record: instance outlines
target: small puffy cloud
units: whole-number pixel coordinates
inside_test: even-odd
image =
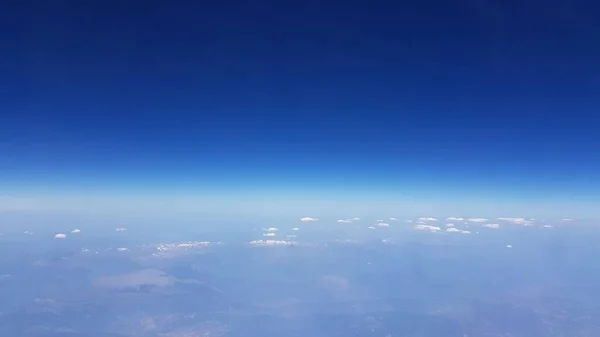
[[[449,217],[445,220],[452,221],[464,221],[465,219],[461,217]]]
[[[532,223],[532,221],[524,218],[514,218],[502,217],[497,219],[500,220],[511,223],[515,224],[524,225],[531,225]]]
[[[434,217],[421,217],[417,220],[422,221],[438,221],[438,219]]]
[[[509,244],[508,245],[507,243],[506,248],[513,248],[513,246]]]
[[[500,228],[500,225],[499,224],[491,223],[489,224],[484,224],[483,227],[491,228],[492,229],[496,229]]]
[[[264,229],[264,231],[269,232],[277,232],[278,230],[278,228],[272,227]]]
[[[412,220],[407,220],[404,222],[408,223],[412,223],[414,221]]]
[[[115,231],[119,232],[123,232],[127,230],[126,228],[120,227],[121,228],[116,228]]]
[[[468,218],[470,219],[466,219],[470,222],[480,223],[488,221],[488,219],[482,218]]]
[[[318,221],[318,219],[310,217],[304,217],[300,219],[300,221],[305,222],[311,222]]]
[[[255,246],[287,246],[292,245],[296,242],[291,241],[279,240],[254,240],[249,242],[250,245]]]
[[[59,233],[55,235],[54,238],[59,239],[66,239],[67,235],[63,233]]]
[[[390,225],[389,223],[381,222],[376,224],[378,225],[376,226],[381,227],[389,227]]]
[[[447,222],[446,227],[453,227],[456,226],[452,223],[448,223]]]
[[[574,221],[574,219],[570,218],[563,218],[562,221]]]
[[[80,233],[82,231],[79,229],[73,229],[71,232],[71,233],[76,234],[76,233]]]
[[[117,251],[124,252],[124,251],[128,251],[128,248],[124,247],[121,247],[117,248]]]
[[[368,229],[374,230],[377,228],[373,226],[369,226]]]
[[[553,226],[551,225],[545,225],[542,227],[547,228],[553,228]]]
[[[416,225],[414,228],[418,230],[433,231],[433,232],[440,231],[441,229],[441,228],[437,226],[427,225],[419,224],[421,225]]]
[[[340,219],[342,220],[337,220],[337,223],[352,223],[352,220],[348,219]]]
[[[446,229],[446,232],[455,233],[469,234],[472,232],[465,230],[461,230],[454,227],[451,227]]]
[[[272,232],[267,232],[269,233],[264,233],[263,236],[268,237],[272,237],[276,236],[276,233]]]
[[[24,230],[24,234],[28,235],[32,235],[35,234],[31,231],[26,230],[25,232]]]
[[[299,231],[300,229],[296,227],[291,229],[294,231]]]
[[[398,219],[394,217],[390,217],[389,220],[392,221],[398,221]]]

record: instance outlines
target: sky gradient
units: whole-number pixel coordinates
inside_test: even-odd
[[[308,1],[233,1],[216,3],[180,1],[13,2],[0,15],[4,31],[0,84],[0,191],[5,209],[64,209],[83,200],[98,200],[99,208],[110,209],[116,200],[131,207],[178,209],[174,204],[195,209],[201,204],[229,212],[277,208],[283,213],[346,213],[359,209],[403,213],[423,207],[432,212],[471,211],[487,216],[552,214],[558,216],[599,217],[600,189],[600,25],[584,2],[534,1],[465,1],[458,3],[432,0],[408,2]]]

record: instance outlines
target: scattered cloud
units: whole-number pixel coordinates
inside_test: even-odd
[[[381,222],[376,224],[378,225],[376,226],[381,227],[389,227],[390,225],[389,223]]]
[[[472,232],[465,230],[461,230],[454,227],[449,227],[451,228],[447,228],[446,231],[447,232],[456,233],[469,234]]]
[[[250,245],[255,246],[287,246],[295,244],[296,243],[292,241],[278,240],[254,240],[249,242]]]
[[[441,228],[437,226],[427,225],[419,224],[421,225],[416,225],[414,228],[418,230],[423,230],[436,232],[434,231],[440,231],[441,229]]]
[[[73,229],[71,232],[71,233],[76,234],[76,233],[80,233],[82,231],[79,229]]]
[[[292,228],[292,231],[299,231],[300,229],[296,227]]]
[[[373,226],[369,226],[368,229],[376,230],[375,229],[377,228]]]
[[[337,223],[352,223],[352,221],[347,219],[340,219],[342,220],[337,220]]]
[[[66,239],[67,235],[63,233],[59,233],[55,235],[54,238],[59,239]]]
[[[407,220],[404,222],[408,223],[412,223],[414,221],[412,220]]]
[[[500,228],[500,225],[499,224],[491,223],[489,224],[484,224],[483,227],[491,228],[492,229],[496,229]]]
[[[470,219],[466,219],[470,222],[480,223],[488,221],[488,219],[482,218],[468,218]]]
[[[269,232],[277,232],[278,230],[278,228],[272,227],[264,229],[264,231]]]
[[[31,231],[26,230],[25,232],[24,230],[24,234],[29,235],[33,235],[35,234]]]
[[[452,223],[448,223],[447,222],[446,227],[453,227],[456,226]]]
[[[264,233],[263,236],[268,237],[272,237],[276,236],[276,233],[272,232],[266,232],[268,233]]]
[[[115,231],[120,232],[126,231],[128,229],[121,227],[120,228],[116,228]]]
[[[509,244],[505,246],[507,247],[505,248],[513,248],[513,246]]]
[[[553,228],[553,226],[551,225],[545,225],[542,227],[547,228]]]
[[[117,251],[122,251],[120,252],[128,251],[128,248],[122,247],[118,248],[117,247]]]
[[[318,221],[318,219],[310,217],[304,217],[300,219],[300,221],[305,222],[311,222]]]
[[[524,225],[531,225],[532,223],[532,221],[524,218],[514,218],[502,217],[497,219],[500,220],[511,223],[515,224]]]
[[[420,221],[438,221],[438,219],[434,217],[421,217],[417,219]]]
[[[464,221],[465,219],[461,217],[449,217],[445,220],[452,221]]]
[[[574,219],[572,218],[563,218],[562,221],[574,221]]]
[[[390,217],[389,220],[392,221],[398,221],[398,219],[394,217]]]

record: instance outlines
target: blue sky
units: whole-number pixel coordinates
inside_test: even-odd
[[[158,199],[165,209],[180,209],[170,205],[210,204],[227,212],[244,212],[239,200],[253,200],[252,209],[278,209],[283,213],[348,213],[358,208],[398,214],[422,208],[442,214],[453,209],[491,216],[506,212],[598,217],[596,203],[600,202],[600,134],[598,124],[600,73],[600,26],[578,1],[565,5],[527,1],[516,5],[471,1],[455,4],[432,0],[423,2],[251,2],[234,1],[224,4],[143,1],[33,5],[17,4],[1,15],[8,28],[0,89],[4,94],[0,106],[0,194],[12,200],[38,200],[33,204],[60,210],[81,200],[103,200],[98,207],[110,209],[114,200],[154,209]]]

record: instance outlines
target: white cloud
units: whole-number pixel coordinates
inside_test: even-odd
[[[66,239],[67,235],[63,233],[59,233],[55,235],[54,238],[59,239]]]
[[[390,217],[389,220],[392,221],[398,221],[398,219],[393,217]]]
[[[434,217],[421,217],[417,220],[422,221],[438,221],[438,219]]]
[[[128,251],[128,248],[122,247],[118,248],[117,247],[117,251],[122,251],[120,252],[127,251]]]
[[[452,221],[464,221],[464,218],[460,217],[449,217],[445,220]]]
[[[375,229],[377,228],[373,226],[369,226],[368,229],[376,230]]]
[[[389,227],[390,225],[389,223],[381,222],[376,225],[379,227]]]
[[[71,232],[71,233],[76,234],[76,233],[80,233],[82,231],[79,229],[73,229]]]
[[[120,232],[126,231],[128,229],[121,227],[120,228],[116,228],[115,231]]]
[[[277,232],[278,230],[278,228],[272,227],[264,229],[266,232]]]
[[[565,218],[561,220],[565,221],[574,221],[574,219],[570,218]]]
[[[404,222],[408,223],[412,223],[414,221],[412,220],[407,220]]]
[[[456,233],[469,234],[472,232],[465,230],[461,230],[454,227],[451,227],[446,229],[447,232]]]
[[[493,229],[497,229],[501,227],[500,226],[499,224],[491,223],[490,224],[486,224],[482,226],[485,227]]]
[[[547,228],[551,228],[554,226],[550,225],[545,225],[542,227]]]
[[[513,246],[509,244],[505,246],[507,247],[505,248],[513,248]]]
[[[531,225],[532,223],[532,221],[524,218],[514,218],[502,217],[497,219],[500,220],[511,223],[515,224],[524,225]]]
[[[270,232],[266,233],[264,233],[263,236],[268,237],[272,237],[276,236],[276,233]]]
[[[25,232],[24,230],[24,234],[29,235],[34,235],[34,233],[30,231],[26,230]]]
[[[453,227],[456,226],[452,223],[448,223],[447,222],[446,227]]]
[[[416,225],[414,228],[418,230],[436,231],[440,231],[441,229],[441,228],[437,226],[425,225]]]
[[[254,240],[249,242],[250,245],[257,246],[285,246],[292,245],[296,242],[291,241],[277,240]]]
[[[470,222],[480,223],[488,221],[488,219],[482,218],[468,218],[470,219],[466,219]]]
[[[293,230],[291,231],[299,231],[300,229],[296,227],[291,229]]]
[[[340,219],[342,220],[337,220],[337,223],[352,223],[352,220],[348,219]]]
[[[311,222],[318,221],[318,219],[310,217],[304,217],[300,219],[300,221],[305,222]]]

